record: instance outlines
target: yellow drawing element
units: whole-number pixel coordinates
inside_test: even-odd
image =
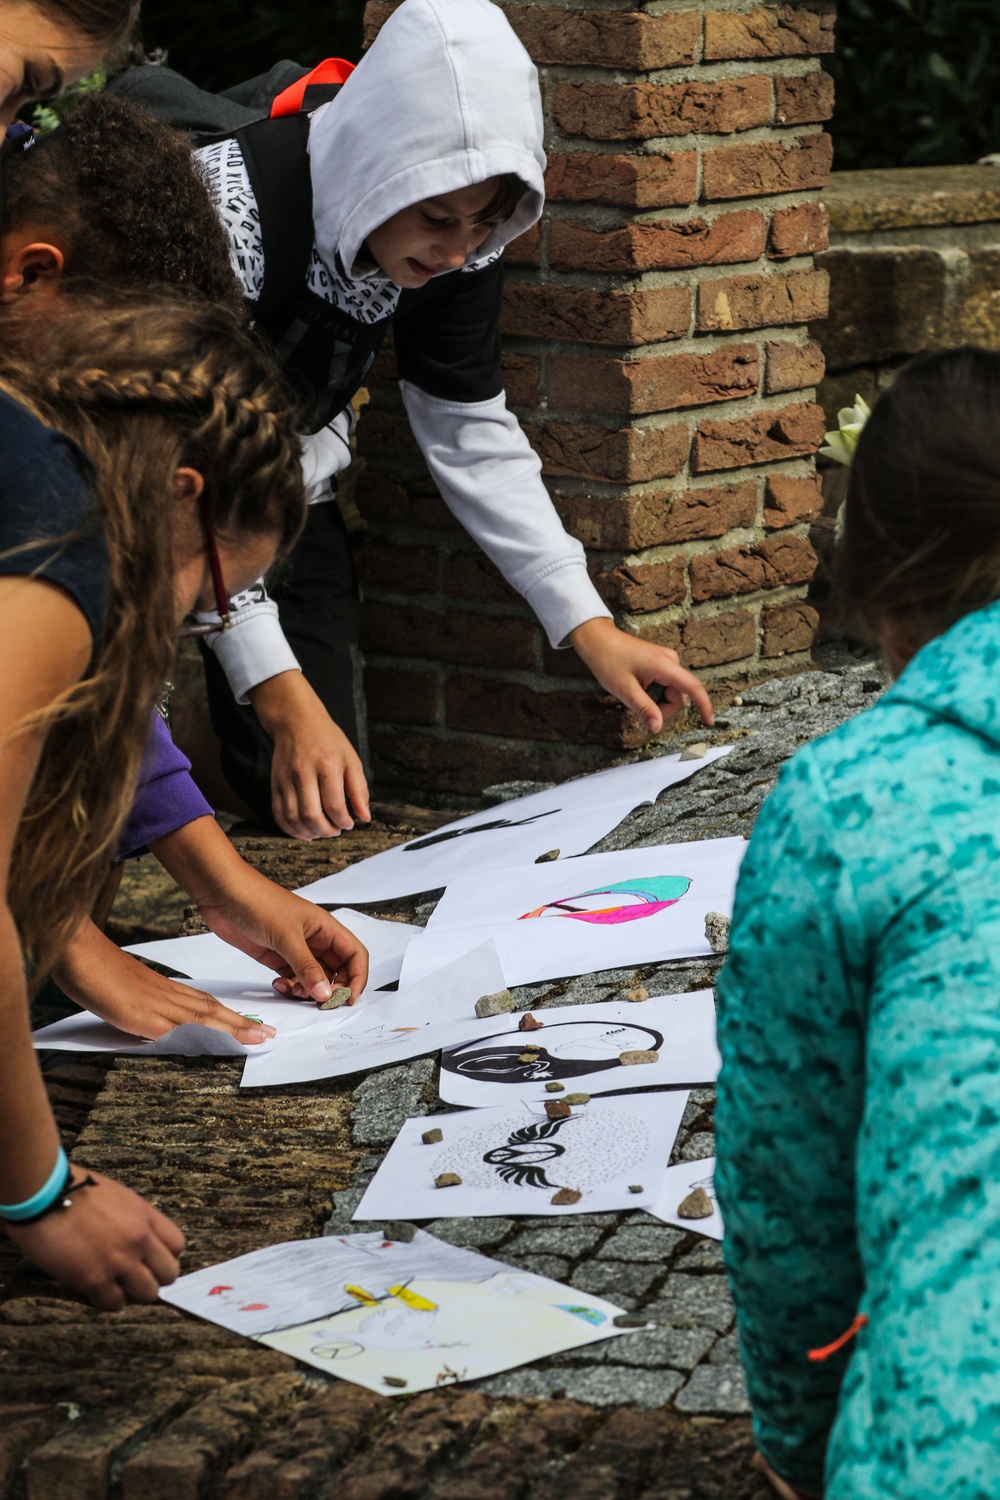
[[[388,1287],[389,1294],[393,1296],[415,1310],[424,1311],[437,1311],[437,1304],[403,1286]]]
[[[364,1306],[373,1307],[378,1305],[379,1299],[377,1298],[360,1287],[349,1285],[345,1285],[345,1293],[353,1298]]]

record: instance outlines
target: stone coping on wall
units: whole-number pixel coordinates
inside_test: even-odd
[[[831,230],[837,235],[931,227],[980,224],[1000,221],[1000,167],[972,164],[834,172],[823,196],[830,213]]]

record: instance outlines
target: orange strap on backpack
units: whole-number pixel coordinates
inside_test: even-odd
[[[322,61],[310,72],[276,96],[271,107],[271,119],[296,115],[303,110],[306,91],[312,86],[342,85],[354,70],[355,65],[345,59],[330,58]]]

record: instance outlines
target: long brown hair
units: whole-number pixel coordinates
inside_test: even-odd
[[[127,40],[131,35],[138,17],[140,5],[139,0],[30,0],[36,9],[59,25],[71,27],[93,41],[105,43],[108,51]]]
[[[890,389],[879,398],[859,440],[851,466],[844,512],[844,527],[835,562],[838,601],[846,621],[878,638],[887,624],[907,651],[915,651],[965,616],[1000,597],[1000,354],[969,347],[921,358],[902,371]]]
[[[170,669],[175,645],[172,518],[175,470],[188,465],[203,476],[209,517],[218,535],[236,541],[274,530],[283,551],[294,540],[306,515],[294,411],[275,365],[226,312],[193,298],[61,297],[40,330],[37,316],[15,313],[5,320],[0,385],[46,423],[64,431],[78,443],[94,469],[94,495],[109,553],[109,602],[105,627],[89,675],[32,722],[43,722],[48,732],[16,840],[10,878],[9,903],[37,979],[49,970],[81,920],[90,913],[133,796],[150,730],[150,713]]]

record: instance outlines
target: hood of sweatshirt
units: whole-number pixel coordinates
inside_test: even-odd
[[[960,619],[948,632],[925,645],[910,662],[882,701],[904,702],[920,708],[932,718],[956,724],[981,738],[1000,746],[1000,602],[995,602]]]
[[[538,221],[544,202],[544,155],[541,101],[536,69],[500,9],[490,0],[403,0],[337,96],[313,116],[310,138],[316,244],[329,269],[359,277],[356,259],[367,236],[396,213],[426,198],[478,184],[503,174],[517,174],[529,187],[511,218],[498,226],[470,259],[474,263],[489,257]]]

